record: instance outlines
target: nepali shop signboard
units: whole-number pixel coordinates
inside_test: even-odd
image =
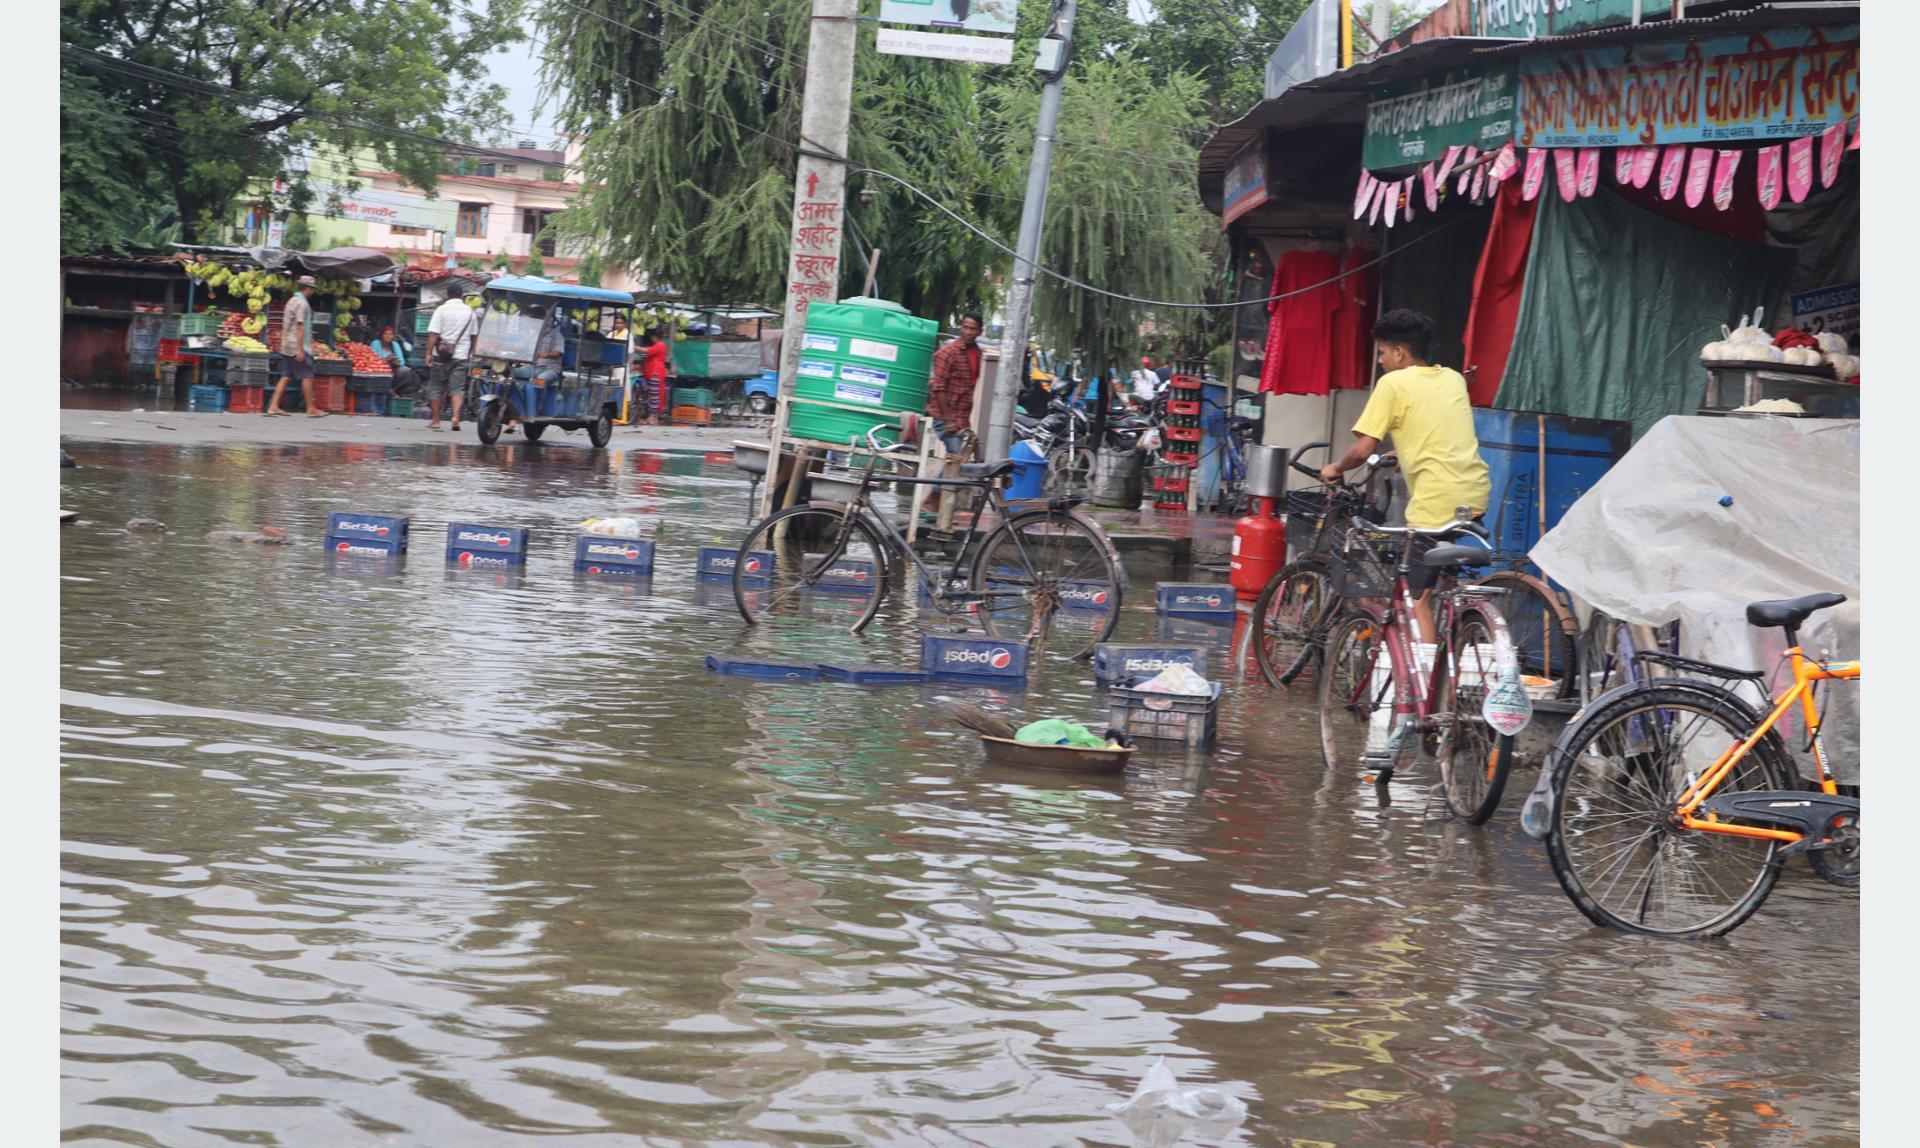
[[[1015,32],[1017,13],[1017,0],[881,0],[880,19],[883,23],[904,24],[1010,35]]]
[[[1668,5],[1651,3],[1647,0],[1482,0],[1485,37],[1532,39],[1541,36],[1555,36],[1622,25],[1637,24],[1647,19],[1666,19]]]
[[[1797,138],[1818,133],[1859,114],[1860,68],[1858,25],[1756,31],[1745,35],[1551,52],[1522,61],[1517,142],[1524,147],[1603,147]]]
[[[1267,174],[1267,156],[1264,137],[1243,148],[1231,161],[1224,178],[1222,221],[1222,229],[1236,219],[1268,201]]]
[[[1451,147],[1471,145],[1482,150],[1496,149],[1513,135],[1515,123],[1516,72],[1509,70],[1462,69],[1369,91],[1362,165],[1369,170],[1382,171],[1415,167],[1440,158]]]

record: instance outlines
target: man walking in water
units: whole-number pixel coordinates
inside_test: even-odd
[[[1466,383],[1457,371],[1428,363],[1434,321],[1418,311],[1402,309],[1384,314],[1372,329],[1381,373],[1366,407],[1352,428],[1355,440],[1345,455],[1321,469],[1322,480],[1332,484],[1380,450],[1382,440],[1391,437],[1410,493],[1405,522],[1416,529],[1436,529],[1454,521],[1456,508],[1466,505],[1476,519],[1485,512],[1490,497],[1490,472],[1480,455]],[[1409,575],[1409,585],[1419,596],[1417,605],[1422,641],[1435,641],[1429,598],[1436,571],[1416,561]]]
[[[295,293],[286,301],[282,314],[281,352],[285,362],[285,373],[279,380],[263,414],[267,416],[284,416],[288,414],[281,407],[283,396],[290,380],[299,380],[308,418],[323,417],[328,413],[317,409],[314,404],[313,381],[315,374],[311,351],[311,308],[309,300],[318,283],[313,276],[302,276],[298,279]]]

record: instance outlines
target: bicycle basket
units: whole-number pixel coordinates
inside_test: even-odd
[[[1331,555],[1330,572],[1332,584],[1336,592],[1347,598],[1386,598],[1392,596],[1393,574],[1364,543],[1354,541],[1349,535],[1342,546]]]

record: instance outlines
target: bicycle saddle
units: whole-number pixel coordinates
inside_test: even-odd
[[[1844,603],[1849,599],[1844,595],[1831,592],[1823,592],[1788,600],[1755,602],[1747,606],[1746,614],[1749,624],[1758,627],[1780,627],[1797,630],[1812,613]]]
[[[1011,459],[994,462],[983,462],[963,463],[958,467],[960,477],[964,479],[995,479],[1011,473],[1016,465]]]
[[[1492,555],[1485,549],[1461,545],[1448,544],[1433,547],[1423,555],[1423,564],[1430,567],[1453,567],[1486,565],[1492,561]]]

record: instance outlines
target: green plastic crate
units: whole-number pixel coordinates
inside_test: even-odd
[[[713,389],[700,387],[673,387],[670,406],[689,406],[710,409],[714,404]]]
[[[415,406],[415,400],[411,398],[396,397],[388,397],[387,408],[387,416],[398,418],[408,418],[413,417]]]
[[[180,336],[205,335],[215,335],[218,331],[223,318],[218,312],[207,312],[202,314],[182,316],[179,320],[178,329]]]

